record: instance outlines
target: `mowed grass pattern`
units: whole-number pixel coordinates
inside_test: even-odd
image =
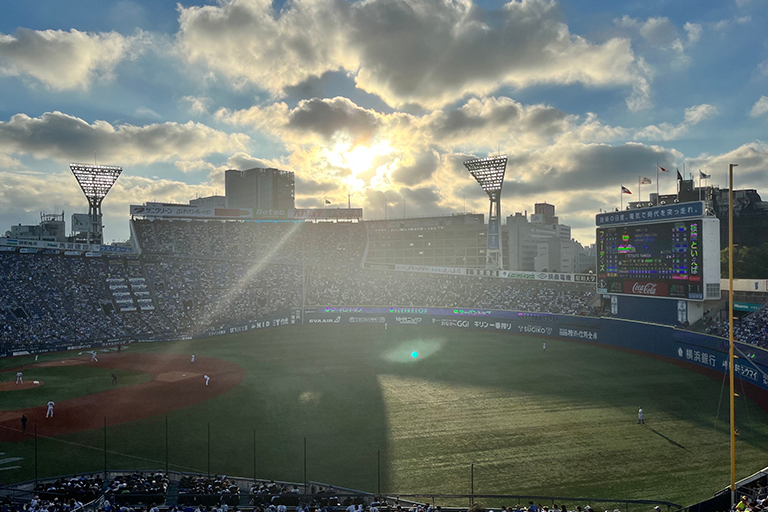
[[[727,428],[727,388],[721,399],[722,383],[656,359],[586,344],[549,340],[544,351],[541,339],[471,331],[371,326],[312,326],[252,332],[212,339],[130,346],[130,350],[184,353],[221,358],[238,363],[248,371],[244,383],[222,396],[169,414],[169,468],[207,471],[207,427],[211,427],[211,472],[250,476],[255,463],[257,477],[299,481],[303,480],[303,441],[307,438],[307,477],[312,480],[371,491],[377,490],[377,450],[382,454],[382,491],[394,493],[469,493],[470,465],[474,464],[474,493],[495,493],[659,499],[688,504],[710,496],[729,482],[729,454]],[[163,468],[165,459],[165,417],[155,417],[108,428],[108,463],[111,468]],[[103,469],[103,431],[89,431],[40,442],[41,476]],[[768,465],[768,416],[753,403],[740,397],[738,404],[738,474],[743,477]],[[9,456],[22,456],[31,461],[32,445],[26,442],[3,447]],[[6,481],[30,479],[34,467],[24,462],[22,469],[5,472]],[[637,425],[637,409],[641,404],[646,412],[646,426]]]

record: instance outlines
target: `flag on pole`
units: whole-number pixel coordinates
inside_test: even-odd
[[[642,177],[640,181],[640,184],[651,184],[652,182],[652,180],[650,178],[646,177]]]
[[[629,189],[623,186],[621,186],[621,193],[624,194],[630,194],[631,196],[632,192]]]
[[[661,172],[668,172],[668,170],[663,167],[661,167],[661,166],[657,164],[657,166]]]
[[[679,170],[678,168],[677,173],[677,179],[678,181],[682,181],[684,179]]]
[[[699,174],[699,178],[702,179],[709,179],[711,178],[711,174],[706,174],[702,171],[700,169]]]
[[[331,201],[326,199],[325,198],[325,203],[326,205],[330,205],[331,203]]]

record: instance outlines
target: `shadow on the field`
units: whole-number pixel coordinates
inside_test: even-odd
[[[677,442],[658,431],[651,427],[646,424],[643,425],[643,426],[657,435],[663,438],[669,442],[670,443],[691,453],[693,453],[689,449]]]

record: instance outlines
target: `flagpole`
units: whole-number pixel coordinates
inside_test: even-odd
[[[700,202],[702,199],[701,180],[701,171],[699,168],[699,194]]]
[[[623,185],[620,189],[620,211],[623,211],[623,194],[624,196],[623,189]]]
[[[638,201],[640,202],[642,201],[641,188],[641,181],[642,177],[640,175],[638,178]]]
[[[656,182],[657,186],[657,196],[656,205],[658,205],[659,201],[659,166],[657,162],[656,166],[656,170],[657,178]]]

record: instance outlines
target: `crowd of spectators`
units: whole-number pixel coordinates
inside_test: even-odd
[[[103,480],[99,475],[83,476],[68,478],[62,478],[58,479],[53,482],[43,483],[39,483],[35,488],[38,499],[52,501],[67,502],[71,500],[75,500],[79,502],[88,502],[93,500],[100,494],[103,484]]]
[[[107,494],[116,497],[120,496],[124,497],[128,496],[136,498],[135,502],[142,501],[143,503],[152,502],[163,501],[170,482],[166,475],[162,473],[148,473],[136,472],[129,475],[119,475],[108,485]]]
[[[764,307],[734,322],[734,338],[735,340],[766,348],[768,348],[768,307]],[[706,329],[707,333],[728,338],[730,326],[728,322],[720,321],[716,321],[709,324]]]
[[[238,505],[240,500],[240,491],[236,481],[228,479],[225,475],[210,477],[185,475],[179,480],[178,501],[178,505],[189,504],[198,504],[206,506],[214,505],[220,503],[230,505]]]
[[[464,307],[543,312],[577,315],[591,313],[590,303],[595,295],[593,286],[570,284],[530,282],[458,275],[426,274],[364,269],[331,269],[313,268],[308,274],[307,305],[368,305],[426,307]]]
[[[301,269],[294,265],[257,265],[241,262],[192,259],[168,259],[148,260],[145,265],[157,299],[158,307],[180,333],[197,333],[235,323],[256,319],[300,304],[301,290]]]
[[[366,243],[365,227],[360,223],[264,223],[204,221],[133,220],[140,247],[145,254],[168,255],[226,260],[253,260],[266,263],[323,265],[328,266],[353,265],[360,266]]]

